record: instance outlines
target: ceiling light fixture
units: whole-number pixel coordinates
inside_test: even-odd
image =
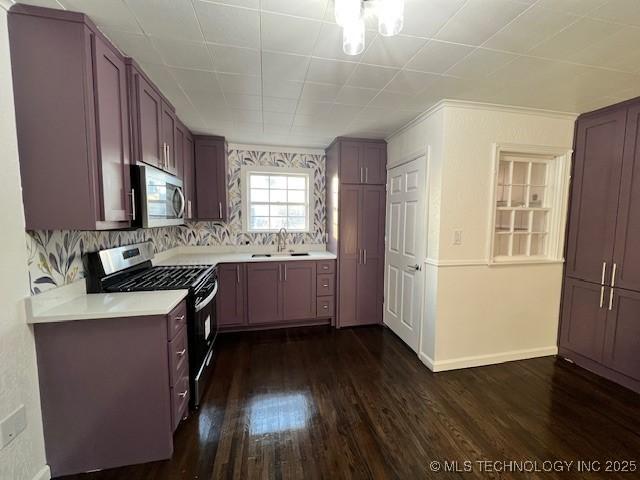
[[[397,35],[403,29],[404,7],[404,0],[335,0],[335,22],[343,28],[343,52],[348,55],[357,55],[363,52],[365,44],[365,13],[370,11],[378,17],[378,32],[384,36],[390,36]]]

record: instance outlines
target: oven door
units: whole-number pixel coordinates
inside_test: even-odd
[[[214,343],[217,333],[216,304],[216,297],[218,286],[216,281],[211,287],[195,296],[192,319],[189,323],[189,351],[192,407],[198,407],[213,368],[212,362]]]
[[[135,167],[137,172],[135,176],[139,191],[141,216],[140,223],[141,227],[154,227],[184,224],[185,197],[183,191],[183,182],[178,178],[153,167],[145,165]]]

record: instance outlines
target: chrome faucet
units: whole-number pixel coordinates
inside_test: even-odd
[[[286,248],[286,238],[287,232],[286,228],[283,227],[279,230],[278,235],[277,252],[283,252]]]

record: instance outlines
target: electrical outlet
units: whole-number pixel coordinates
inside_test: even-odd
[[[0,449],[2,449],[14,440],[26,427],[26,413],[24,405],[20,405],[15,411],[10,414],[0,422]]]
[[[454,233],[454,239],[453,244],[456,245],[462,245],[462,230],[455,230]]]

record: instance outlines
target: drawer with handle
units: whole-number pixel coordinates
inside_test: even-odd
[[[182,301],[179,305],[172,310],[168,315],[168,336],[169,340],[173,339],[180,330],[186,325],[187,309],[186,301]]]
[[[174,338],[168,343],[170,372],[170,386],[174,387],[182,375],[188,374],[188,358],[187,329],[183,327]]]
[[[324,261],[318,261],[317,264],[317,270],[318,274],[329,273],[335,273],[335,261],[333,260],[326,260]]]
[[[179,378],[175,387],[171,388],[172,426],[174,431],[175,431],[181,420],[186,417],[188,409],[189,397],[190,399],[189,390],[189,383],[188,372]]]
[[[317,300],[317,308],[316,315],[318,318],[333,317],[334,313],[334,297],[318,297]]]
[[[317,277],[316,290],[317,296],[329,296],[334,295],[335,291],[335,274],[318,274]]]

